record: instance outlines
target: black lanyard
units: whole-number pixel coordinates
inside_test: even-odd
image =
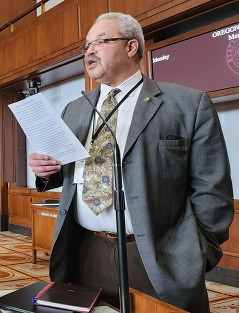
[[[123,98],[114,108],[107,116],[105,119],[106,123],[114,113],[119,107],[128,97],[143,81],[143,76],[140,81],[134,86],[133,86],[129,91]],[[102,123],[97,130],[93,135],[92,138],[92,142],[97,138],[100,132],[103,128],[105,125],[103,121]],[[94,122],[93,123],[94,125]]]

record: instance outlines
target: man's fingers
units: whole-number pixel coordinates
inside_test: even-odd
[[[59,171],[61,167],[60,163],[56,160],[51,158],[50,156],[36,153],[33,153],[29,155],[29,164],[32,170],[37,176],[42,177],[48,177],[55,173]]]

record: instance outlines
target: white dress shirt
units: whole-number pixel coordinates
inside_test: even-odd
[[[117,232],[116,221],[116,215],[113,206],[110,207],[97,216],[89,208],[82,200],[83,177],[82,179],[84,167],[84,161],[76,161],[74,180],[77,185],[77,194],[75,208],[75,216],[76,222],[85,228],[94,231],[104,231],[116,233]],[[142,88],[142,84],[140,84],[125,100],[118,109],[118,113],[116,134],[116,138],[120,149],[121,157],[122,158],[123,153],[131,122],[136,103],[140,92]],[[116,95],[116,99],[119,103],[123,97],[139,82],[142,77],[141,71],[137,71],[135,74],[118,86],[113,88],[118,88],[122,91]],[[100,111],[102,103],[105,99],[112,87],[107,85],[102,84],[101,87],[100,96],[97,105],[97,109]],[[133,232],[132,226],[127,206],[125,202],[125,226],[127,234],[132,234]],[[89,151],[91,139],[92,139],[93,125],[93,121],[95,124],[94,129],[95,129],[98,117],[96,113],[91,126],[85,146],[85,148]]]

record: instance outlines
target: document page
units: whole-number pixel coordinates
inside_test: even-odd
[[[86,159],[89,155],[87,151],[65,123],[44,97],[42,93],[38,93],[25,99],[8,105],[24,132],[35,152],[48,155],[60,162],[63,165],[78,160]]]

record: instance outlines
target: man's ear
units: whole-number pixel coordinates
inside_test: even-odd
[[[135,56],[137,54],[138,48],[139,45],[137,40],[135,39],[131,39],[133,40],[129,40],[127,44],[127,50],[128,56],[129,58]]]

